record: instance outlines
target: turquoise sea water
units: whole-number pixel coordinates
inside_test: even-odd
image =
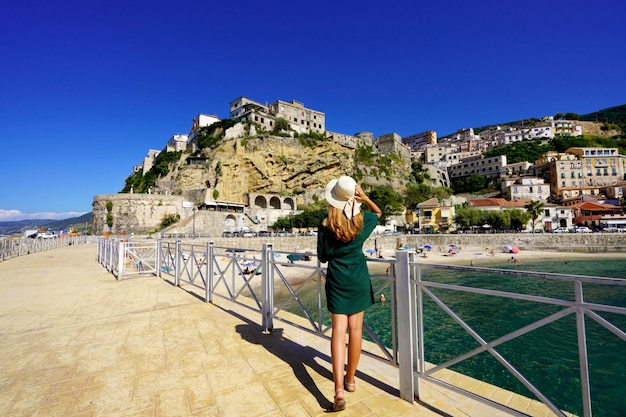
[[[575,315],[570,315],[499,346],[495,349],[533,384],[559,406],[568,411],[582,416],[580,380]],[[587,335],[593,412],[595,417],[626,416],[626,343],[593,320],[588,318],[585,322]],[[432,290],[486,341],[492,340],[562,309],[561,307],[520,300],[513,300],[440,289]],[[565,299],[574,299],[573,284],[540,279],[466,272],[439,270],[423,265],[422,274],[427,280]],[[426,361],[440,364],[480,345],[432,301],[425,296],[424,308],[425,318],[425,334],[424,338]],[[519,264],[495,261],[481,264],[492,268],[620,278],[626,277],[626,259],[594,259],[593,256],[573,254],[569,261],[540,259]],[[505,369],[491,354],[484,352],[449,368],[532,398],[533,394]],[[365,321],[382,340],[386,346],[391,346],[391,303],[377,303],[366,312]],[[626,307],[626,287],[602,287],[585,284],[585,301],[603,303]],[[626,332],[626,317],[609,313],[601,313],[602,317]],[[316,305],[316,291],[312,286],[301,293],[301,300],[309,307]],[[391,295],[388,287],[383,291],[388,299]],[[374,282],[375,288],[383,282]]]

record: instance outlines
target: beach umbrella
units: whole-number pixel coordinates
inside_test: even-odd
[[[429,245],[425,245],[422,247],[429,250],[433,248]]]
[[[504,251],[509,252],[512,250],[512,246],[510,245],[506,245],[503,247]]]
[[[372,249],[367,249],[365,252],[369,254],[375,254],[376,252],[376,250]]]
[[[289,254],[288,256],[287,254],[287,259],[293,262],[300,260],[300,256],[296,254]]]
[[[254,262],[247,262],[243,264],[245,265],[243,266],[250,267],[255,267],[260,263]]]
[[[519,248],[518,248],[515,246],[511,246],[511,252],[515,254],[518,254],[520,252]]]

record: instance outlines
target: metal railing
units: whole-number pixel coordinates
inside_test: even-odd
[[[420,264],[411,259],[410,254],[397,252],[400,323],[409,323],[408,327],[400,325],[400,386],[402,398],[409,400],[420,397],[420,381],[428,381],[487,403],[514,414],[525,414],[434,377],[435,373],[476,357],[485,352],[492,356],[498,363],[551,411],[558,416],[566,415],[550,397],[532,383],[530,378],[512,364],[512,358],[501,352],[498,348],[558,321],[564,326],[564,333],[554,335],[557,340],[567,333],[576,335],[579,376],[579,386],[582,404],[581,409],[585,417],[592,417],[592,391],[590,387],[590,366],[588,347],[591,341],[587,337],[587,329],[590,319],[615,336],[623,348],[626,341],[626,332],[601,314],[606,313],[621,316],[622,321],[626,313],[626,306],[614,304],[626,304],[626,280],[622,279],[542,273],[524,271],[442,265],[428,265]],[[454,307],[443,296],[446,291],[457,294],[470,294],[479,295],[485,299],[500,299],[505,305],[518,301],[525,303],[525,311],[536,313],[532,320],[520,327],[510,328],[508,333],[488,338],[457,311],[458,305]],[[471,336],[477,345],[438,364],[427,363],[425,344],[425,304],[427,300],[454,321],[462,332]],[[472,285],[472,274],[495,276],[507,278],[499,285],[489,284],[490,289]],[[510,286],[510,280],[521,276],[528,281],[522,293],[493,288]],[[428,279],[440,271],[452,271],[455,278],[447,282]],[[487,322],[512,322],[514,318],[496,314],[487,316]],[[567,316],[575,316],[574,324],[567,328]],[[551,286],[563,287],[556,294],[567,294],[557,297]],[[611,293],[612,297],[598,297],[597,293]],[[611,304],[601,301],[606,298],[614,300]],[[623,381],[612,381],[613,384],[622,384],[625,388]],[[537,306],[551,306],[542,309]]]
[[[515,415],[528,415],[522,410],[515,410],[512,405],[500,403],[438,377],[438,373],[485,354],[493,358],[540,403],[557,416],[566,416],[552,396],[545,393],[500,349],[505,345],[567,317],[575,317],[575,324],[563,333],[576,335],[578,378],[583,416],[592,417],[592,396],[586,325],[589,318],[615,336],[620,344],[626,341],[626,332],[601,314],[607,313],[625,318],[626,307],[590,299],[594,294],[587,287],[626,291],[626,280],[447,265],[420,264],[414,260],[414,253],[397,250],[395,259],[382,260],[368,258],[371,270],[383,271],[388,266],[388,272],[371,274],[375,295],[385,290],[392,292],[386,304],[390,307],[389,327],[384,331],[368,323],[368,313],[365,317],[364,329],[371,342],[364,344],[364,353],[398,367],[400,396],[410,402],[420,398],[422,382],[426,381],[441,386]],[[290,324],[325,338],[329,338],[330,318],[326,311],[323,284],[326,270],[313,253],[304,254],[275,250],[271,244],[266,244],[259,250],[215,246],[212,242],[201,244],[163,241],[149,242],[156,252],[153,273],[193,292],[209,303],[218,297],[232,301],[261,314],[262,327],[267,332],[273,331],[275,319]],[[505,334],[494,335],[475,328],[475,324],[458,312],[458,306],[440,293],[447,292],[455,295],[470,294],[511,304],[515,301],[523,302],[525,311],[544,315],[513,329],[511,317],[496,310],[483,319],[498,322],[509,331]],[[427,360],[433,349],[428,346],[429,332],[425,330],[425,322],[433,314],[446,315],[458,328],[458,332],[469,336],[475,345],[439,361]],[[495,275],[505,278],[503,284],[519,277],[543,282],[541,288],[553,285],[571,287],[566,296],[534,294],[524,289],[493,288],[492,283],[483,288],[467,277]],[[123,267],[111,265],[111,261],[126,262],[120,253],[121,244],[103,239],[99,245],[98,259],[114,274],[123,271]],[[451,273],[454,279],[436,279],[441,272]],[[472,302],[470,307],[480,310],[483,305]],[[534,305],[551,307],[545,313]],[[293,256],[305,257],[309,262],[302,262]],[[390,337],[381,337],[384,332],[390,332]],[[541,353],[537,353],[537,361],[542,359]]]
[[[60,247],[86,243],[88,240],[88,236],[55,235],[57,237],[44,239],[42,238],[21,238],[9,237],[0,240],[0,261],[5,261],[9,259],[30,254],[49,250]]]

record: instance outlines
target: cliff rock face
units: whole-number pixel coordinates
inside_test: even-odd
[[[169,193],[180,194],[192,201],[200,203],[205,199],[245,203],[244,198],[246,193],[263,193],[284,194],[296,196],[298,203],[309,203],[314,194],[320,195],[330,179],[343,175],[352,175],[354,171],[354,150],[331,141],[320,141],[314,146],[303,146],[298,139],[265,135],[251,137],[223,140],[216,148],[204,151],[204,155],[207,159],[205,164],[195,165],[187,165],[185,161],[189,154],[183,154],[177,166],[171,170],[169,177],[170,181],[161,181],[159,186],[167,185]]]

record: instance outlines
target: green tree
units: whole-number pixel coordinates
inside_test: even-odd
[[[431,180],[428,170],[424,168],[422,162],[413,162],[411,165],[412,170],[410,175],[410,179],[414,181],[418,184],[422,184],[427,180]]]
[[[532,200],[524,206],[528,213],[530,214],[532,222],[532,230],[535,231],[535,226],[536,220],[543,214],[544,206],[544,202]]]
[[[368,191],[364,190],[369,197],[378,205],[382,213],[380,220],[383,225],[387,218],[394,215],[402,214],[404,210],[403,198],[391,185],[376,185]]]
[[[477,174],[473,174],[466,177],[460,178],[452,182],[452,188],[455,193],[470,193],[477,192],[483,190],[487,187],[487,178]]]
[[[419,204],[433,197],[433,189],[425,184],[416,184],[410,183],[405,189],[405,200],[404,200],[406,207],[415,207]]]
[[[500,210],[494,211],[488,211],[487,223],[491,228],[496,229],[502,229],[509,228],[511,223],[510,214],[506,211]]]
[[[274,128],[272,131],[272,133],[277,135],[281,133],[282,132],[287,132],[290,130],[290,126],[288,121],[286,119],[282,118],[277,118],[275,122]]]
[[[477,226],[481,226],[488,222],[488,216],[484,211],[464,206],[456,207],[455,214],[455,223],[463,229],[469,229],[473,228]]]
[[[508,209],[510,220],[510,226],[515,230],[521,230],[525,228],[525,226],[531,218],[531,214],[527,211],[522,210],[518,209]]]

